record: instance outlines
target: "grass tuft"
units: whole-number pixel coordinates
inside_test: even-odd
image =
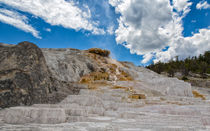
[[[98,80],[109,80],[109,74],[106,72],[93,72],[87,75],[85,75],[80,79],[80,83],[91,83]]]
[[[201,98],[202,100],[206,100],[206,97],[198,92],[199,91],[193,90],[192,92],[195,98]]]
[[[131,95],[127,98],[134,99],[146,99],[146,95],[144,94],[133,94]]]
[[[117,65],[115,64],[108,64],[108,67],[110,71],[110,73],[116,74]]]
[[[110,53],[110,51],[101,49],[99,48],[93,48],[86,50],[90,53],[96,54],[104,57],[109,57]]]
[[[122,70],[119,70],[121,74],[119,75],[118,76],[119,81],[132,81],[134,79],[130,76],[131,75]]]
[[[113,85],[112,89],[124,89],[126,91],[133,92],[133,87],[129,87],[117,86],[118,85],[114,86]]]

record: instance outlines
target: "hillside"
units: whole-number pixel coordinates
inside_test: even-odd
[[[174,74],[174,72],[181,72],[183,75],[188,76],[190,72],[193,73],[200,74],[201,76],[201,77],[205,78],[207,77],[206,74],[210,74],[210,51],[206,51],[203,55],[201,54],[200,53],[199,57],[195,57],[197,56],[187,58],[183,60],[179,60],[179,58],[177,55],[176,60],[172,60],[166,63],[159,62],[155,64],[152,64],[147,67],[148,68],[158,73],[164,72],[168,72],[170,76],[173,76]]]
[[[86,130],[90,131],[99,130],[119,131],[132,130],[157,130],[161,131],[166,130],[210,130],[210,100],[209,90],[203,91],[192,88],[190,84],[176,78],[170,78],[156,73],[143,67],[138,67],[128,62],[119,62],[109,57],[110,51],[94,48],[87,50],[69,49],[41,49],[34,44],[29,42],[22,42],[17,45],[0,44],[0,108],[0,130],[66,130],[79,131]]]
[[[187,82],[191,83],[191,85],[198,87],[210,88],[210,51],[206,51],[202,56],[202,54],[197,57],[196,56],[187,58],[183,60],[179,60],[177,55],[176,60],[172,60],[166,63],[159,62],[155,64],[150,64],[152,65],[147,66],[147,68],[152,70],[160,74],[162,74],[171,77],[176,77],[179,79],[184,80]]]

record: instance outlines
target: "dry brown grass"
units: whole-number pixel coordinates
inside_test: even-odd
[[[133,87],[129,87],[117,86],[118,85],[114,86],[113,85],[112,89],[125,89],[123,90],[127,91],[133,92]]]
[[[80,83],[91,83],[98,80],[109,80],[109,74],[105,72],[93,72],[87,75],[84,75],[82,78],[81,76]]]
[[[127,90],[128,87],[117,86],[113,86],[112,89],[123,89]]]
[[[134,99],[146,99],[146,95],[144,94],[133,94],[131,95],[127,98]]]
[[[86,55],[90,58],[94,60],[97,64],[102,65],[106,65],[107,64],[107,60],[105,56],[104,58],[103,56],[92,53],[90,53],[87,51]]]
[[[88,89],[92,90],[96,90],[99,89],[97,85],[92,84],[88,84]]]
[[[93,72],[93,74],[92,72],[90,76],[93,77],[94,81],[99,80],[108,80],[109,78],[109,74],[106,72]]]
[[[119,79],[117,80],[122,81],[131,81],[134,80],[130,77],[126,78],[128,77],[120,76],[118,76]]]
[[[101,49],[99,48],[93,48],[86,50],[90,53],[96,54],[104,57],[109,57],[110,53],[110,51]]]
[[[121,74],[117,76],[120,82],[121,81],[132,81],[134,79],[130,76],[131,75],[122,70],[119,70]]]
[[[103,90],[100,90],[101,87],[104,87],[111,86],[109,82],[108,84],[106,81],[97,81],[90,83],[85,83],[88,85],[88,89],[93,90],[97,90],[102,92],[103,94]]]
[[[93,81],[81,82],[80,80],[80,83],[86,85],[86,88],[90,90],[97,90],[103,93],[103,89],[102,91],[101,89],[108,86],[111,87],[112,86],[111,83],[110,83],[106,81]]]
[[[110,73],[111,73],[115,74],[116,73],[117,65],[115,64],[108,64],[108,69],[109,67]]]
[[[192,92],[195,98],[201,98],[202,100],[206,100],[206,98],[202,93],[201,95],[198,91],[194,90]]]
[[[183,105],[187,105],[176,101],[167,101],[168,104],[172,104],[182,106]]]
[[[81,76],[80,83],[89,83],[93,81],[93,79],[87,75],[86,75],[82,77]]]

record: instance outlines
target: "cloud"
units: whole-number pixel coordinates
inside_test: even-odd
[[[0,9],[0,21],[7,24],[11,25],[17,28],[26,32],[32,33],[31,34],[35,37],[41,39],[40,35],[39,37],[39,32],[30,25],[28,23],[28,18],[26,16],[22,15],[17,12],[5,9]]]
[[[158,52],[156,56],[158,58],[154,61],[156,62],[160,61],[164,61],[165,62],[169,60],[175,56],[179,56],[180,59],[182,59],[186,58],[190,56],[199,56],[199,55],[204,53],[205,51],[210,50],[210,30],[208,29],[200,29],[198,33],[193,34],[193,36],[191,37],[182,37],[182,36],[178,38],[174,41],[174,45],[170,47],[167,51]]]
[[[21,11],[30,13],[36,17],[38,17],[42,18],[46,22],[52,25],[55,25],[62,26],[65,28],[75,29],[77,31],[82,29],[83,30],[89,31],[93,34],[99,35],[100,34],[105,34],[105,33],[104,29],[98,28],[98,23],[90,20],[91,16],[90,10],[89,9],[87,5],[83,5],[80,9],[73,1],[59,0],[0,0],[0,3],[2,3]]]
[[[118,29],[115,31],[116,35],[116,39],[117,43],[122,44],[126,47],[130,49],[131,53],[135,53],[139,55],[142,55],[150,53],[159,51],[161,49],[166,47],[171,35],[173,34],[173,27],[171,27],[172,19],[173,21],[171,9],[172,11],[172,8],[168,0],[155,0],[152,2],[152,6],[151,7],[151,2],[147,0],[134,0],[130,1],[122,0],[109,0],[110,4],[115,7],[116,11],[116,12],[121,14],[120,18],[118,19],[119,25]]]
[[[51,32],[51,30],[52,29],[48,28],[43,29],[48,32]]]
[[[83,1],[78,1],[79,5],[87,5],[90,11],[92,16],[91,15],[91,20],[96,22],[99,23],[100,23],[99,26],[104,28],[104,34],[112,35],[114,30],[113,30],[115,27],[115,23],[117,22],[116,19],[113,8],[111,6],[108,1],[109,0],[81,0]]]
[[[153,57],[153,54],[147,53],[149,54],[147,54],[143,56],[143,61],[142,59],[141,63],[146,64],[148,61],[149,63],[149,59],[150,61]]]
[[[183,18],[188,12],[189,14],[190,8],[189,8],[192,4],[193,3],[188,1],[190,0],[173,0],[172,2],[173,6],[178,12],[182,12]]]
[[[151,58],[156,58],[155,62],[156,61],[161,61],[165,62],[169,60],[178,55],[180,58],[184,58],[202,53],[206,50],[210,49],[209,44],[210,44],[208,35],[209,29],[204,29],[200,30],[199,33],[195,34],[191,37],[183,37],[182,33],[184,29],[183,28],[182,20],[190,11],[190,6],[193,4],[187,0],[174,0],[171,2],[168,0],[153,0],[152,2],[147,0],[130,0],[132,1],[124,0],[109,0],[110,5],[116,8],[115,9],[116,13],[120,14],[118,21],[118,27],[115,32],[116,38],[116,42],[123,45],[128,48],[129,48],[131,53],[135,53],[139,55],[143,55],[142,63],[147,63]],[[163,51],[166,47],[170,47],[167,51]],[[206,43],[206,45],[203,44]]]
[[[107,30],[107,33],[111,35],[115,34],[114,33],[114,26],[109,26]]]
[[[199,2],[196,6],[196,8],[201,10],[202,9],[210,9],[210,4],[207,3],[207,1],[203,1]]]

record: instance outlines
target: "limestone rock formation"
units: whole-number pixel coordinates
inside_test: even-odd
[[[192,97],[191,85],[190,84],[183,81],[181,81],[176,78],[171,78],[164,76],[158,74],[148,69],[141,67],[137,67],[131,64],[126,65],[128,66],[130,71],[134,73],[129,73],[132,74],[136,74],[137,77],[133,76],[136,80],[141,81],[142,81],[146,84],[153,90],[157,90],[162,93],[164,94],[178,96],[190,96]]]
[[[156,96],[147,95],[146,99],[141,99],[130,96],[135,89],[135,86],[130,83],[128,84],[123,82],[124,87],[121,86],[120,80],[118,83],[107,83],[107,85],[99,84],[96,89],[89,89],[88,87],[81,89],[79,95],[70,95],[58,104],[38,104],[28,107],[13,107],[0,111],[0,130],[41,130],[39,131],[51,130],[58,131],[56,130],[81,131],[85,130],[90,131],[100,130],[98,131],[125,131],[129,130],[136,131],[142,130],[161,131],[192,131],[203,130],[205,131],[210,130],[210,118],[208,114],[210,113],[210,100],[202,100],[198,98],[179,96],[172,96],[155,94]],[[133,89],[128,89],[129,86],[134,86]]]
[[[37,130],[44,131],[48,130],[89,131],[126,131],[130,130],[135,131],[143,130],[166,131],[185,131],[210,130],[210,99],[209,90],[192,89],[190,84],[175,78],[169,78],[149,70],[142,67],[137,67],[131,63],[127,62],[120,62],[108,57],[108,53],[100,53],[101,50],[96,48],[84,51],[75,49],[40,49],[33,44],[26,42],[15,45],[0,44],[0,103],[2,107],[21,105],[21,106],[6,108],[0,110],[0,130]],[[33,104],[35,103],[49,103],[47,104]]]
[[[63,81],[76,82],[80,80],[80,76],[81,78],[84,74],[88,74],[91,72],[95,71],[97,67],[97,64],[92,60],[88,57],[87,57],[83,51],[74,49],[42,49],[42,51],[44,55],[48,66],[53,76],[59,80]]]

